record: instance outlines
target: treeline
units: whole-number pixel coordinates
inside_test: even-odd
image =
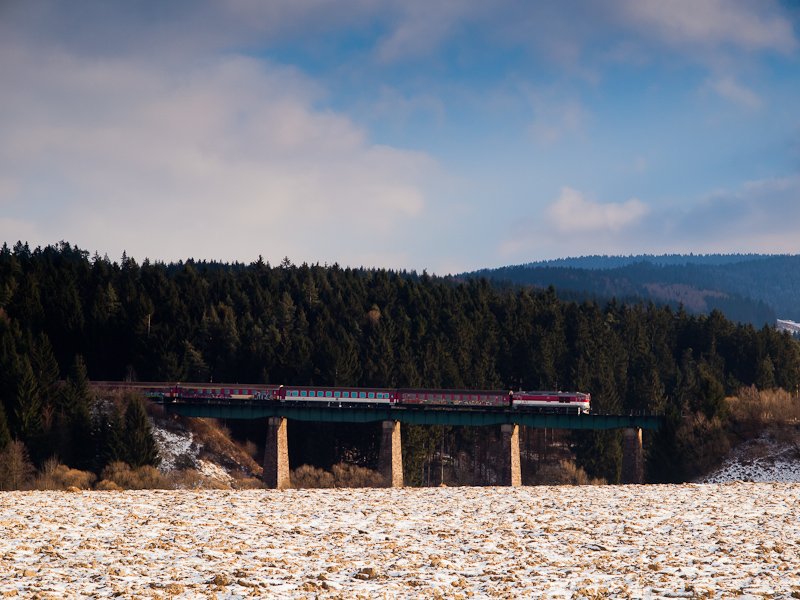
[[[108,432],[110,425],[87,420],[86,396],[75,400],[86,376],[96,380],[150,380],[453,388],[571,389],[591,392],[596,412],[665,412],[674,426],[655,438],[649,452],[652,479],[669,480],[686,475],[680,463],[690,455],[677,425],[688,415],[702,415],[708,424],[724,414],[724,396],[744,385],[795,390],[800,382],[800,355],[796,341],[771,329],[735,324],[716,311],[706,316],[654,305],[561,301],[553,290],[497,289],[481,278],[458,283],[422,274],[289,263],[272,266],[260,259],[249,265],[189,261],[168,265],[124,257],[117,263],[65,243],[32,250],[20,243],[0,249],[0,357],[1,439],[21,439],[32,448],[52,435],[72,442],[43,441],[35,456],[39,461],[55,450],[79,467],[89,464],[89,453],[80,447],[87,428]],[[593,476],[617,482],[622,454],[618,432],[575,435],[579,465]],[[424,447],[425,432],[407,432]]]

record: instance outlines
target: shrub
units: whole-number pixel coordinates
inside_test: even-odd
[[[743,433],[757,432],[769,426],[794,424],[800,421],[800,401],[785,390],[779,389],[759,391],[752,386],[740,389],[737,396],[726,399],[728,406],[730,418],[735,428]]]
[[[95,489],[99,491],[122,491],[121,487],[112,481],[104,479],[97,483]]]
[[[303,465],[291,472],[291,479],[293,487],[298,488],[330,488],[334,487],[334,475],[328,471],[308,465]]]
[[[260,489],[264,488],[264,484],[262,480],[254,477],[241,477],[239,478],[233,478],[232,485],[233,489]]]
[[[590,478],[583,469],[570,460],[562,460],[556,465],[548,464],[539,469],[536,475],[534,483],[538,485],[603,485],[607,484],[607,480],[600,478]]]
[[[111,481],[123,489],[167,489],[171,487],[168,480],[154,467],[147,465],[133,469],[126,463],[117,461],[111,463],[104,468],[102,474],[102,479]]]
[[[65,490],[69,488],[90,489],[97,478],[95,474],[87,471],[72,469],[65,465],[59,463],[55,456],[46,461],[33,483],[33,488],[39,490]]]
[[[332,466],[335,487],[357,488],[366,487],[384,487],[384,482],[383,478],[378,472],[359,466],[346,463],[338,463]]]

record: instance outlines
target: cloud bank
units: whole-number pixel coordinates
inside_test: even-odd
[[[297,70],[239,55],[205,55],[189,63],[158,63],[135,56],[104,56],[93,61],[55,47],[0,46],[0,69],[4,83],[0,91],[0,131],[0,203],[6,216],[0,222],[0,240],[26,239],[37,245],[65,239],[108,253],[173,260],[192,255],[225,260],[289,255],[295,260],[317,261],[322,256],[357,266],[366,255],[377,261],[404,267],[409,257],[396,250],[381,255],[382,243],[397,225],[423,216],[426,204],[426,185],[438,171],[435,161],[426,154],[375,144],[363,129],[342,113],[315,107],[323,90]]]

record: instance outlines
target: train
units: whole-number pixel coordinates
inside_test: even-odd
[[[211,402],[265,402],[299,405],[316,405],[346,407],[387,407],[399,409],[405,408],[508,409],[531,412],[566,414],[589,414],[591,407],[591,394],[581,392],[543,391],[521,391],[403,388],[363,388],[347,386],[326,387],[322,386],[260,385],[241,386],[237,385],[196,383],[138,383],[96,382],[97,387],[136,388],[152,399],[167,403],[184,401]]]

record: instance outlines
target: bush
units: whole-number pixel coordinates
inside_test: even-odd
[[[330,488],[334,487],[334,478],[333,474],[325,470],[308,465],[303,465],[291,472],[291,478],[292,486],[296,488]]]
[[[97,478],[94,473],[72,469],[65,465],[59,463],[57,459],[54,457],[47,460],[33,482],[33,488],[39,490],[65,490],[69,488],[90,489]]]
[[[332,467],[335,487],[353,488],[370,487],[384,487],[384,482],[383,478],[378,472],[362,467],[346,463],[338,463]]]
[[[294,488],[347,488],[384,487],[383,477],[376,471],[347,463],[338,463],[332,466],[332,473],[309,465],[304,465],[291,472],[291,480]]]
[[[95,489],[99,491],[122,491],[121,487],[112,481],[104,479],[97,483]]]
[[[758,432],[769,426],[795,424],[800,421],[800,401],[788,392],[780,389],[759,391],[755,386],[740,389],[736,397],[728,398],[727,401],[730,418],[735,429],[742,433],[749,433]]]
[[[118,461],[111,463],[104,468],[102,472],[102,479],[110,481],[114,483],[122,489],[168,489],[171,487],[169,481],[154,467],[147,465],[133,469],[126,463]]]
[[[562,460],[556,465],[548,464],[539,469],[535,478],[534,484],[539,485],[603,485],[607,484],[607,480],[600,478],[590,478],[585,471],[570,460]]]
[[[264,485],[263,481],[257,478],[253,477],[234,477],[232,484],[233,489],[263,489]]]

